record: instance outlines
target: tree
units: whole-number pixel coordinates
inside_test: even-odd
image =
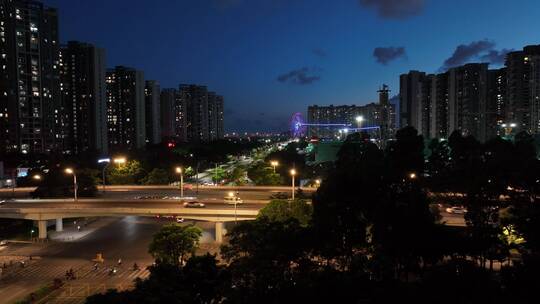
[[[140,162],[136,160],[130,160],[126,164],[114,165],[109,166],[107,170],[107,179],[109,183],[117,185],[135,184],[144,177],[144,171],[142,167]]]
[[[240,166],[236,166],[226,177],[226,178],[229,182],[234,184],[237,185],[244,185],[246,182],[246,172],[244,168]]]
[[[229,264],[229,270],[231,274],[231,284],[235,286],[228,298],[231,303],[282,303],[286,298],[287,291],[294,289],[296,284],[302,275],[307,275],[314,266],[314,262],[310,257],[309,251],[311,239],[311,233],[294,219],[274,222],[265,217],[253,221],[243,222],[234,227],[229,234],[229,244],[223,246],[221,250],[222,256]]]
[[[169,184],[169,178],[170,178],[169,174],[166,170],[157,168],[155,168],[142,180],[143,184],[150,185],[164,185]]]
[[[298,199],[293,201],[281,200],[273,200],[264,207],[259,212],[258,218],[266,218],[270,221],[275,222],[284,222],[290,219],[296,219],[302,226],[306,226],[310,223],[313,211],[313,207],[304,200]]]
[[[193,226],[181,226],[176,224],[164,225],[159,232],[155,234],[149,248],[149,252],[158,262],[177,266],[182,265],[189,254],[193,254],[198,246],[202,232],[200,228]]]
[[[274,173],[272,168],[267,165],[266,163],[262,162],[257,162],[251,166],[248,170],[248,177],[257,185],[282,185],[283,181],[282,177],[278,173]]]

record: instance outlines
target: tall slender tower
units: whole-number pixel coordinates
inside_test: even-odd
[[[392,138],[394,134],[395,130],[395,109],[393,105],[389,101],[389,87],[384,83],[378,91],[379,95],[379,112],[380,110],[379,120],[378,124],[379,124],[381,132],[381,140],[385,141]]]

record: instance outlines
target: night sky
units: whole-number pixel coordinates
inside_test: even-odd
[[[144,70],[146,79],[158,79],[162,88],[177,87],[179,83],[204,84],[225,97],[225,115],[226,131],[273,131],[286,130],[288,121],[293,112],[305,112],[309,104],[363,104],[377,100],[377,89],[383,83],[389,84],[393,95],[399,91],[399,74],[414,69],[435,72],[470,61],[493,62],[492,67],[501,65],[506,51],[521,48],[526,44],[540,44],[540,0],[282,0],[43,0],[47,5],[58,8],[60,13],[61,41],[76,40],[93,43],[106,49],[108,66],[125,65]]]

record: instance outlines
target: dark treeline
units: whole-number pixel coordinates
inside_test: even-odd
[[[403,128],[383,151],[371,143],[365,134],[351,134],[344,143],[336,161],[313,198],[312,208],[295,207],[296,202],[291,203],[289,216],[272,216],[263,211],[257,220],[238,224],[228,235],[229,243],[221,248],[220,260],[213,256],[193,256],[184,263],[167,263],[159,258],[148,279],[137,282],[135,290],[120,292],[113,291],[88,298],[87,303],[442,303],[538,303],[540,263],[540,208],[536,195],[538,190],[539,164],[532,138],[525,133],[518,134],[513,142],[497,139],[481,144],[472,138],[455,133],[446,141],[432,141],[429,146],[430,155],[424,158],[424,141],[413,128]],[[466,227],[451,227],[440,222],[437,204],[451,202],[463,205],[469,210],[465,215]],[[307,210],[310,220],[298,215],[299,210]]]

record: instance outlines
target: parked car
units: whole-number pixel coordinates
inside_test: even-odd
[[[467,211],[464,207],[456,206],[452,206],[454,207],[450,207],[446,208],[446,212],[448,213],[455,214],[463,214],[467,212]]]
[[[192,201],[188,202],[186,202],[182,205],[186,208],[204,208],[205,206],[205,204],[200,202]]]

